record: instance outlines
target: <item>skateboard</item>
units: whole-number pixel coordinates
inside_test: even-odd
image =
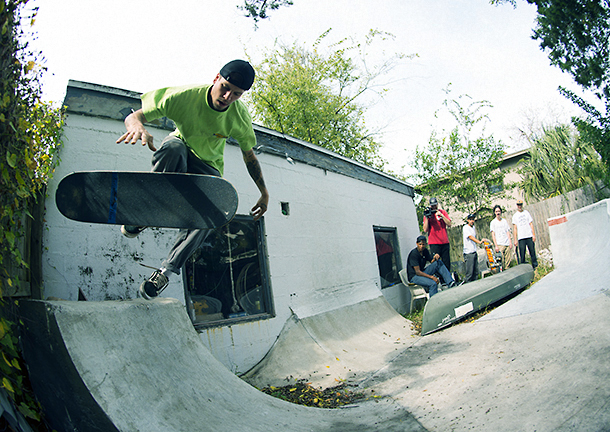
[[[235,215],[238,204],[238,195],[231,183],[220,177],[199,174],[113,171],[85,171],[72,173],[61,180],[56,191],[56,203],[60,212],[69,219],[89,223],[196,229],[213,229],[229,223]]]
[[[489,267],[493,273],[501,272],[503,270],[502,265],[502,255],[493,251],[490,243],[486,241],[483,241],[488,260]]]

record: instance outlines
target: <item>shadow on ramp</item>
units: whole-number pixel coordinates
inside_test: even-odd
[[[115,302],[24,301],[21,305],[23,351],[34,389],[52,427],[62,431],[164,431],[320,431],[426,431],[410,413],[390,400],[370,401],[343,409],[327,410],[295,405],[266,395],[239,379],[214,358],[203,344],[180,303],[171,299],[160,299],[153,301],[138,300]]]

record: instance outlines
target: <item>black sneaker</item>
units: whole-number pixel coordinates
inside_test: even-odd
[[[125,236],[129,238],[133,238],[137,237],[140,233],[146,229],[148,227],[141,227],[129,225],[122,225],[121,228],[121,233]]]
[[[139,290],[142,297],[148,300],[155,298],[167,287],[169,281],[167,277],[159,270],[155,270],[149,278],[140,285]]]

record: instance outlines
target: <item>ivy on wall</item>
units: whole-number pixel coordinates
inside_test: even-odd
[[[45,69],[42,65],[42,56],[29,50],[27,40],[35,20],[37,9],[27,9],[28,0],[0,0],[0,104],[0,337],[0,388],[4,389],[20,412],[39,430],[46,430],[39,414],[40,409],[27,383],[27,376],[14,332],[16,326],[15,303],[9,296],[20,287],[20,275],[29,265],[19,247],[26,236],[26,218],[33,218],[28,209],[31,204],[44,189],[58,161],[56,154],[60,146],[63,123],[63,111],[42,100],[41,77]]]
[[[61,110],[42,100],[40,82],[41,75],[45,71],[40,54],[30,52],[26,43],[24,25],[31,26],[35,21],[36,10],[29,11],[29,17],[23,17],[22,13],[28,0],[0,0],[0,69],[2,73],[0,80],[0,270],[0,289],[3,294],[10,293],[12,288],[19,283],[17,269],[27,265],[18,248],[18,240],[25,235],[23,223],[24,217],[32,217],[27,213],[30,202],[45,185],[52,173],[57,160],[54,156],[60,144],[63,122]]]

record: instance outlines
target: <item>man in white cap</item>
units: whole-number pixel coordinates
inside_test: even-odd
[[[254,220],[258,220],[267,210],[269,195],[262,174],[260,165],[252,149],[257,144],[249,112],[246,107],[239,99],[254,84],[255,72],[251,65],[243,60],[233,60],[225,65],[215,77],[212,84],[164,88],[141,95],[142,108],[129,115],[125,120],[126,132],[116,141],[134,144],[139,140],[153,152],[152,172],[183,172],[221,176],[224,169],[224,151],[226,139],[230,136],[238,142],[248,171],[262,195],[251,210]],[[168,284],[170,275],[177,274],[190,255],[203,243],[210,230],[190,230],[182,229],[179,234],[175,244],[162,264],[140,287],[140,294],[147,299],[155,298]],[[176,130],[163,140],[159,149],[154,146],[152,135],[145,129],[143,124],[165,116],[175,122]],[[131,238],[135,237],[147,227],[124,226],[120,228],[124,235]]]

